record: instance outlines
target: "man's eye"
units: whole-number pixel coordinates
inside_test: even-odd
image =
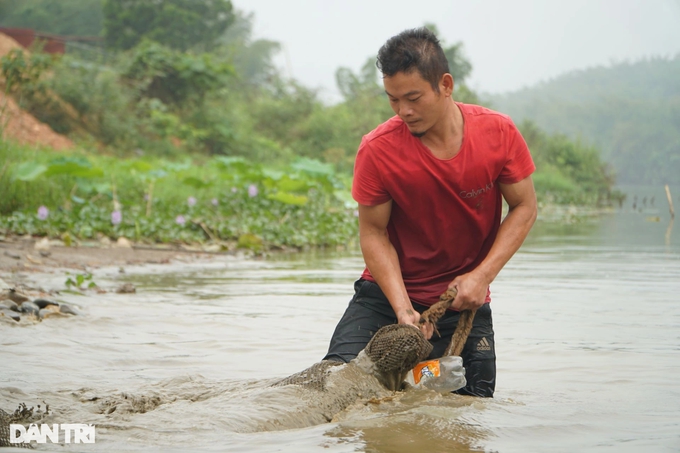
[[[410,102],[415,102],[419,100],[421,98],[419,97],[413,99],[409,99]]]

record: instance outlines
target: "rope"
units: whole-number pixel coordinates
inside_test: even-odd
[[[450,343],[445,352],[444,356],[460,356],[471,330],[476,310],[461,310],[458,323]],[[431,323],[434,327],[435,332],[440,335],[436,327],[436,323],[452,304],[457,294],[456,289],[449,289],[440,296],[440,300],[429,308],[422,314],[419,323],[423,324],[427,322]]]

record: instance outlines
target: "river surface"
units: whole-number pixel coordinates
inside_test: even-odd
[[[359,401],[335,421],[306,428],[257,432],[251,422],[271,410],[257,395],[259,387],[303,369],[322,358],[335,325],[351,297],[352,285],[364,266],[357,252],[281,255],[259,261],[219,257],[209,263],[164,265],[96,271],[93,279],[104,288],[132,281],[138,294],[63,295],[60,300],[78,305],[84,314],[78,317],[50,318],[35,324],[0,323],[0,408],[11,411],[20,401],[32,405],[50,403],[54,423],[95,423],[97,444],[41,445],[40,450],[71,451],[388,452],[679,452],[680,444],[680,225],[673,226],[666,211],[646,207],[645,213],[626,210],[575,224],[537,224],[523,247],[492,284],[498,372],[496,397],[488,400],[423,391],[374,404]],[[35,276],[44,287],[63,288],[64,274]],[[281,397],[272,397],[272,409],[295,405]]]

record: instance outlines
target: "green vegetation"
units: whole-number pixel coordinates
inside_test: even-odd
[[[72,276],[68,271],[67,274],[67,278],[64,283],[67,289],[71,289],[72,288],[76,290],[82,291],[84,290],[83,285],[88,282],[87,289],[97,288],[97,284],[93,280],[93,275],[90,273],[77,273]]]
[[[356,220],[348,189],[349,177],[335,172],[333,166],[303,157],[280,169],[268,168],[239,157],[218,156],[180,162],[154,158],[120,158],[90,155],[56,155],[49,151],[36,151],[0,143],[0,161],[6,162],[0,178],[0,230],[13,233],[56,237],[65,236],[93,240],[103,235],[114,238],[122,236],[144,242],[217,242],[228,248],[236,246],[258,250],[262,248],[340,245],[356,234]]]
[[[101,34],[103,19],[102,4],[100,0],[0,0],[0,27],[30,28],[45,33],[50,33],[62,35],[83,36],[97,36]]]
[[[212,49],[217,41],[234,19],[231,2],[218,0],[167,0],[160,2],[151,2],[147,0],[103,0],[104,26],[104,34],[108,47],[120,50],[127,50],[136,46],[144,39],[161,42],[174,49],[185,50],[200,48],[207,50]]]
[[[529,119],[548,132],[565,134],[572,139],[579,139],[601,148],[603,156],[614,168],[619,182],[633,184],[680,184],[680,55],[670,59],[658,58],[594,68],[569,73],[539,85],[501,96],[490,97],[494,106],[519,121]]]
[[[85,52],[52,58],[38,52],[27,55],[15,51],[1,60],[6,92],[11,92],[20,105],[61,133],[67,134],[79,144],[80,151],[56,154],[47,150],[34,150],[0,141],[0,230],[8,233],[57,236],[72,240],[123,236],[142,242],[214,242],[229,248],[297,247],[347,244],[356,234],[355,204],[349,195],[353,159],[362,136],[393,114],[384,95],[373,57],[357,72],[339,67],[335,76],[344,101],[325,106],[315,91],[280,76],[271,60],[280,47],[277,42],[252,39],[252,16],[233,10],[230,2],[219,0],[167,0],[163,2],[165,23],[141,19],[150,13],[142,0],[103,1],[101,34],[106,37],[107,53]],[[594,148],[541,132],[534,123],[520,125],[537,161],[536,185],[542,202],[602,205],[611,201],[613,179]],[[455,100],[479,104],[479,97],[464,84],[472,69],[459,44],[443,44],[456,80]],[[169,28],[178,29],[204,23],[201,32],[177,43],[163,33]],[[13,17],[28,17],[26,10],[13,6]],[[35,1],[30,5],[52,5],[56,0]],[[77,8],[77,2],[64,2],[63,8]]]
[[[615,180],[611,170],[601,161],[599,152],[596,148],[572,141],[562,134],[548,135],[531,122],[525,121],[519,128],[531,151],[537,170],[533,177],[534,183],[539,201],[546,203],[571,204],[590,206],[607,206],[622,199],[623,194],[612,189]]]

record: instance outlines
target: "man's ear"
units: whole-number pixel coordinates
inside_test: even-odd
[[[454,87],[454,80],[451,74],[446,73],[441,77],[439,85],[441,93],[448,97],[452,95]]]

